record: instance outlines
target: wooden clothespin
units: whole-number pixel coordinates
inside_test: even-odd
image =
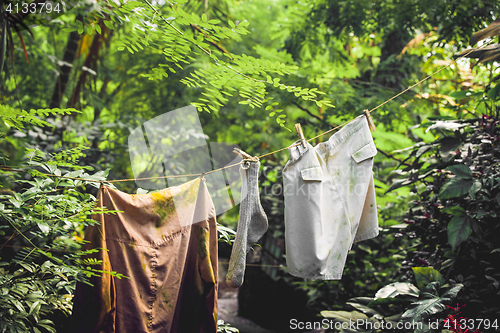
[[[255,161],[259,160],[258,159],[257,157],[254,157],[250,155],[242,150],[236,147],[233,149],[233,153],[234,153],[241,156],[243,159],[247,159]]]
[[[295,128],[297,132],[298,137],[302,144],[305,149],[306,147],[306,143],[300,123],[296,123],[298,124],[295,124]]]
[[[376,127],[375,126],[372,118],[368,109],[364,109],[363,112],[367,119],[369,127],[372,132],[376,131]]]

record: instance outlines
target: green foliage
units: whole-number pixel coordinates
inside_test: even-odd
[[[219,236],[219,241],[221,241],[231,244],[235,241],[234,240],[236,233],[233,229],[226,227],[220,224],[217,224],[217,229]]]
[[[19,262],[15,268],[5,262],[1,262],[0,275],[0,287],[2,292],[0,296],[0,332],[56,332],[53,322],[49,319],[55,311],[61,311],[67,315],[71,313],[72,304],[71,299],[75,286],[74,271],[66,267],[57,265],[48,260],[41,264],[33,263]]]
[[[419,296],[419,300],[411,304],[412,308],[408,309],[402,315],[400,319],[419,322],[429,317],[430,316],[443,311],[446,309],[446,304],[451,304],[451,303],[457,295],[464,285],[458,284],[453,286],[441,295],[439,295],[439,282],[431,282],[424,289]]]
[[[231,324],[226,323],[225,324],[223,320],[218,320],[217,332],[226,333],[238,333],[239,331],[238,329],[231,326],[229,325]]]
[[[412,267],[413,273],[414,273],[417,286],[419,289],[423,289],[425,286],[432,282],[436,281],[441,283],[442,285],[445,282],[440,272],[430,267]]]
[[[72,302],[76,281],[86,282],[88,277],[109,274],[116,278],[129,278],[116,272],[96,269],[100,261],[86,257],[101,249],[80,250],[85,227],[97,223],[89,217],[93,214],[115,214],[115,211],[95,207],[95,193],[100,181],[106,181],[109,170],[93,171],[92,166],[78,166],[79,159],[85,156],[85,147],[77,146],[71,149],[48,154],[35,149],[27,149],[24,163],[13,168],[6,166],[0,167],[0,177],[8,180],[9,188],[0,195],[0,247],[2,254],[0,261],[0,332],[51,332],[64,331],[69,329],[60,323],[64,321],[55,322],[54,317],[67,317],[71,315]],[[228,242],[234,234],[233,230],[219,226],[220,238]],[[233,328],[225,324],[223,332],[235,332]],[[27,122],[22,119],[19,128],[23,129]]]
[[[462,284],[442,285],[443,280],[439,272],[429,267],[415,267],[414,271],[419,287],[407,282],[398,282],[387,285],[376,292],[375,297],[357,297],[351,299],[345,304],[355,309],[354,311],[333,311],[327,310],[321,311],[321,315],[326,318],[331,318],[340,323],[349,323],[360,318],[365,325],[356,325],[354,332],[376,332],[381,327],[391,328],[404,332],[440,332],[437,327],[429,328],[429,323],[434,322],[440,318],[445,318],[447,306],[451,304],[463,286]],[[399,322],[408,322],[414,324],[401,327],[397,326]]]
[[[187,2],[179,2],[174,5],[170,4],[158,9],[149,2],[129,1],[120,5],[110,2],[116,8],[111,9],[110,5],[103,4],[96,16],[108,17],[103,21],[132,25],[132,34],[122,35],[116,46],[119,51],[126,50],[133,54],[147,49],[164,56],[164,63],[160,63],[148,73],[140,74],[152,81],[159,81],[194,64],[195,68],[179,81],[191,88],[202,88],[201,97],[192,104],[200,110],[217,112],[229,102],[229,98],[238,93],[240,99],[239,103],[256,108],[262,107],[268,100],[268,89],[272,87],[287,91],[304,100],[314,102],[319,106],[333,106],[329,100],[318,98],[324,93],[315,88],[310,89],[281,83],[281,78],[271,76],[275,75],[282,76],[296,72],[297,66],[243,54],[239,55],[228,51],[225,46],[230,39],[238,41],[249,32],[246,28],[249,21],[228,22],[229,27],[221,25],[221,21],[217,19],[209,19],[206,14],[199,15],[195,12],[186,12]],[[73,30],[93,32],[92,27],[99,27],[93,23],[85,28],[79,20]],[[285,127],[281,116],[276,119],[280,126]],[[107,23],[108,28],[114,24]],[[207,58],[199,58],[202,54]],[[201,63],[198,59],[204,59]]]
[[[495,257],[495,249],[499,248],[497,218],[500,211],[500,171],[499,166],[500,152],[498,144],[500,133],[500,121],[498,120],[497,93],[491,90],[491,80],[484,91],[458,91],[451,94],[454,98],[462,99],[461,103],[477,110],[482,109],[487,114],[479,118],[470,117],[466,120],[447,120],[439,119],[422,124],[422,127],[438,132],[436,141],[421,145],[410,153],[411,164],[405,168],[406,178],[397,182],[401,185],[411,185],[418,195],[418,199],[407,213],[408,220],[414,222],[407,227],[408,232],[413,233],[422,241],[418,248],[422,257],[410,257],[413,265],[417,262],[425,262],[445,272],[446,277],[459,282],[463,282],[466,288],[461,297],[461,301],[474,303],[474,310],[470,306],[466,312],[469,317],[485,318],[489,317],[496,318],[500,312],[491,290],[498,289],[498,280],[500,273],[491,263],[499,259]],[[470,42],[474,45],[479,40],[496,35],[498,22],[496,21],[487,28],[472,35]],[[479,63],[493,59],[496,51],[488,51],[488,47],[468,54],[472,58],[479,58]]]
[[[394,236],[400,229],[394,228],[388,224],[381,231],[379,237],[359,243],[355,243],[349,252],[343,273],[342,280],[305,280],[292,277],[284,270],[279,274],[280,278],[306,293],[308,298],[307,307],[308,311],[316,313],[329,306],[338,304],[357,295],[366,295],[371,294],[394,279],[400,267],[403,260],[411,250],[410,241]],[[267,193],[261,197],[262,204],[269,218],[271,228],[268,232],[274,234],[276,238],[282,241],[286,241],[283,237],[284,226],[280,223],[283,221],[283,205],[282,196],[271,195],[276,187],[276,182],[280,183],[281,179],[270,180],[272,175],[269,171],[267,180],[261,183],[263,187],[262,193]],[[286,266],[283,259],[282,264]]]
[[[462,302],[472,301],[477,309],[473,310],[469,307],[466,311],[476,311],[472,315],[477,317],[497,314],[499,310],[489,289],[495,288],[495,281],[500,277],[500,273],[492,263],[496,261],[494,250],[500,247],[498,230],[496,222],[500,213],[500,204],[497,199],[500,194],[500,171],[499,167],[500,151],[497,143],[499,135],[500,122],[494,118],[484,116],[483,118],[457,121],[447,121],[445,131],[433,142],[420,146],[411,153],[411,165],[403,169],[403,174],[408,175],[401,184],[411,185],[419,200],[412,204],[406,219],[413,222],[406,227],[406,233],[414,233],[422,242],[418,247],[418,256],[409,255],[413,264],[424,261],[439,269],[445,277],[465,284]],[[429,122],[422,126],[432,128],[437,122]],[[418,151],[425,152],[419,155]]]
[[[1,249],[7,277],[22,269],[21,262],[38,267],[48,262],[68,270],[70,287],[76,278],[103,272],[92,270],[93,262],[83,260],[77,248],[85,226],[93,221],[77,218],[91,211],[95,184],[60,177],[81,177],[95,179],[114,178],[132,178],[127,151],[127,138],[131,130],[158,115],[193,102],[199,108],[201,123],[211,142],[234,142],[253,155],[288,146],[295,136],[281,130],[301,121],[307,139],[335,126],[375,106],[448,63],[457,46],[465,45],[471,32],[483,28],[500,9],[497,1],[359,1],[268,1],[168,2],[159,9],[142,1],[93,3],[84,0],[70,12],[42,26],[30,28],[34,37],[11,40],[16,47],[0,53],[14,58],[4,61],[1,84],[0,158],[6,166],[21,167],[30,174],[1,173],[3,209],[16,210],[10,220],[2,218],[0,246],[20,230],[38,249],[18,234]],[[453,280],[466,286],[459,296],[469,303],[467,309],[479,309],[492,318],[499,310],[492,300],[500,280],[495,264],[500,253],[495,224],[499,198],[495,172],[483,172],[483,163],[497,164],[496,136],[490,117],[474,122],[473,117],[496,116],[500,87],[493,67],[459,65],[449,68],[373,113],[377,130],[373,134],[379,153],[375,159],[375,178],[381,237],[352,246],[341,281],[304,281],[282,274],[286,281],[309,294],[309,310],[336,309],[354,295],[370,295],[395,281],[414,278],[419,291],[434,280]],[[279,169],[287,160],[286,152],[266,157],[262,167],[271,169],[263,183],[263,204],[278,237],[283,231],[283,196],[271,194],[281,182]],[[379,313],[403,313],[417,297],[398,295],[372,300]],[[61,105],[81,110],[68,115],[63,109],[46,110],[66,73],[69,82],[59,99]],[[41,303],[39,323],[65,307]],[[223,224],[236,227],[237,208],[218,219]],[[372,317],[362,305],[376,311],[358,297],[352,302],[359,313]],[[497,54],[496,48],[470,55],[481,61]],[[219,225],[219,240],[230,241],[233,230]],[[42,299],[63,297],[67,291],[57,290],[45,293]],[[135,193],[134,183],[120,183],[122,191]],[[472,152],[482,149],[474,163],[467,157],[469,146]],[[28,326],[36,323],[34,315],[19,320]],[[481,127],[484,121],[483,136],[469,140]],[[27,304],[19,298],[25,309],[30,309],[35,301]],[[494,24],[478,40],[496,29]],[[13,246],[29,246],[25,251]],[[74,59],[65,58],[72,50]],[[26,65],[25,48],[30,64]],[[25,273],[35,281],[36,275]],[[432,297],[443,296],[441,290]]]
[[[472,196],[480,189],[476,186],[473,188],[472,186],[480,183],[473,181],[471,170],[465,165],[459,164],[457,165],[453,165],[447,168],[447,169],[453,173],[457,177],[451,179],[444,184],[441,189],[438,195],[440,199],[449,199],[461,196],[470,192]]]
[[[451,246],[453,250],[456,250],[457,248],[462,242],[467,240],[472,232],[471,225],[470,227],[471,221],[468,216],[454,216],[448,225],[448,241]]]
[[[9,126],[19,129],[23,128],[25,124],[30,124],[38,126],[52,126],[51,124],[39,118],[41,117],[46,117],[49,115],[62,115],[74,113],[79,113],[79,111],[73,108],[67,109],[60,109],[56,108],[50,109],[31,109],[30,111],[20,110],[10,106],[0,104],[0,118]]]
[[[419,290],[415,286],[410,283],[396,282],[397,283],[392,283],[378,290],[375,296],[375,299],[394,298],[401,295],[409,295],[414,297],[418,297]]]
[[[448,92],[449,96],[440,96],[440,111],[447,115],[429,117],[411,130],[418,129],[423,140],[409,149],[392,152],[397,153],[409,152],[409,156],[403,157],[393,175],[397,175],[391,186],[386,187],[387,193],[407,187],[414,198],[404,216],[404,224],[394,225],[402,230],[400,236],[407,235],[414,245],[401,267],[401,272],[406,274],[398,278],[403,281],[414,279],[420,291],[417,300],[414,285],[408,282],[395,282],[381,289],[371,301],[364,297],[353,298],[360,303],[347,302],[357,310],[349,313],[326,312],[322,314],[343,321],[351,315],[360,316],[369,321],[379,321],[383,318],[387,321],[422,321],[424,326],[414,331],[427,332],[438,328],[426,326],[427,318],[443,318],[446,307],[455,297],[468,305],[463,317],[476,318],[498,318],[499,309],[495,300],[500,274],[495,265],[499,238],[497,218],[500,207],[498,200],[500,185],[498,164],[500,156],[498,149],[499,131],[497,93],[491,91],[491,80],[489,84],[482,84],[475,89],[466,89],[462,91]],[[497,28],[497,22],[481,32],[487,34]],[[440,287],[446,281],[450,281],[451,288],[441,291]],[[470,55],[476,57],[497,56],[482,52]],[[478,76],[482,68],[477,68]]]
[[[88,191],[89,187],[98,187],[95,182],[84,181],[70,178],[78,176],[98,181],[106,179],[107,173],[101,171],[91,174],[76,166],[76,171],[66,171],[65,167],[70,166],[82,156],[81,147],[51,155],[47,162],[47,155],[35,150],[29,150],[24,173],[4,167],[0,177],[9,179],[9,188],[0,195],[0,247],[2,254],[0,261],[0,332],[56,332],[52,319],[55,314],[70,315],[72,305],[71,301],[77,279],[85,282],[85,278],[93,275],[110,274],[118,278],[124,276],[115,272],[105,272],[92,268],[96,263],[80,259],[90,251],[78,251],[84,226],[97,223],[89,218],[90,214],[102,212],[94,209],[95,197]],[[21,128],[29,121],[22,117],[22,124],[17,126]],[[29,177],[21,177],[25,173]]]

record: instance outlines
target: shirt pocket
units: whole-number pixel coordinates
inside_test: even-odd
[[[323,174],[321,166],[317,166],[319,167],[314,167],[301,170],[301,175],[303,180],[306,181],[314,181],[321,182],[323,177]]]
[[[377,154],[377,150],[373,141],[372,141],[362,147],[352,154],[352,157],[356,163],[360,163],[363,161],[373,157]]]

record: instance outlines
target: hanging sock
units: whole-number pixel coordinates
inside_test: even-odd
[[[237,288],[241,286],[243,282],[246,262],[246,256],[252,245],[259,240],[268,229],[268,220],[260,202],[258,186],[258,172],[260,165],[260,161],[254,161],[241,165],[240,172],[242,183],[241,195],[243,199],[241,200],[237,231],[231,254],[228,271],[226,278],[227,285],[233,288]]]

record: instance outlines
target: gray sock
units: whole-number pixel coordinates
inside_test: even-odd
[[[260,161],[250,162],[249,167],[240,166],[240,173],[242,181],[241,197],[243,198],[240,204],[240,208],[237,231],[235,240],[233,244],[226,281],[227,285],[233,288],[237,288],[241,286],[243,282],[246,262],[246,256],[252,245],[259,240],[268,229],[268,220],[260,202],[258,184],[258,172],[260,165]]]

